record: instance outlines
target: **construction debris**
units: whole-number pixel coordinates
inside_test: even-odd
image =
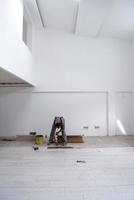
[[[28,134],[34,136],[38,133],[35,132],[31,132]]]
[[[9,139],[5,138],[1,140],[4,141],[9,142],[12,141],[17,141],[14,139]]]
[[[82,160],[78,160],[75,162],[80,163],[86,163],[86,161]]]
[[[35,151],[40,149],[38,148],[40,147],[35,146],[33,146],[33,148]]]
[[[47,149],[73,149],[75,147],[67,146],[48,146]]]

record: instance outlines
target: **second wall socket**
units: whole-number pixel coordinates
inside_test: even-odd
[[[95,125],[94,127],[95,129],[99,129],[101,127],[99,125]]]

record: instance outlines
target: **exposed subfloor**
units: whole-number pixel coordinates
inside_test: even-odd
[[[86,144],[84,148],[65,149],[48,149],[43,145],[36,151],[34,151],[30,142],[0,142],[0,200],[108,200],[134,200],[134,149],[132,146],[132,136],[131,139],[131,144],[127,146],[125,144],[119,147],[115,146],[106,148],[102,147],[92,146],[95,148],[89,148]],[[78,161],[86,161],[84,162],[76,162]]]
[[[106,136],[100,137],[96,136],[92,137],[83,137],[84,141],[84,143],[73,143],[75,144],[71,143],[67,145],[69,146],[72,146],[76,148],[96,148],[100,147],[98,148],[109,147],[134,147],[134,136],[130,135],[132,136],[126,136],[122,135],[124,136]],[[54,146],[56,145],[52,145],[50,146]]]

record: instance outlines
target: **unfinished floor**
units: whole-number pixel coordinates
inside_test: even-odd
[[[134,200],[134,149],[132,146],[132,136],[131,139],[131,144],[127,146],[122,143],[121,147],[113,146],[106,147],[102,146],[91,148],[87,144],[79,149],[77,145],[74,149],[48,149],[44,146],[40,147],[38,151],[34,151],[30,142],[0,142],[0,200],[54,200],[108,200]],[[85,161],[85,163],[77,162],[78,161]]]

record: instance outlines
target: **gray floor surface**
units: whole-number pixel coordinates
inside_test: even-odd
[[[47,149],[45,145],[39,147],[40,150],[34,151],[32,147],[34,145],[30,142],[0,142],[0,200],[62,200],[108,200],[134,200],[134,150],[133,146],[134,140],[134,136],[126,136],[124,137],[120,136],[118,137],[103,137],[85,138],[85,143],[73,145],[74,149]],[[83,162],[76,162],[78,161],[85,161]]]

